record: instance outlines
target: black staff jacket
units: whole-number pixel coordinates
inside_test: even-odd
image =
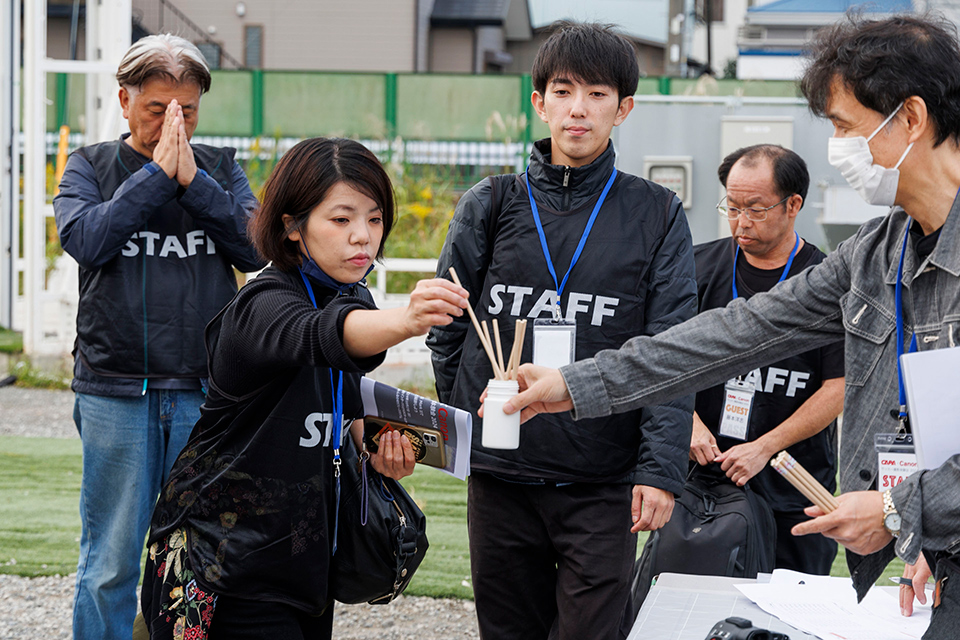
[[[538,416],[521,427],[521,448],[511,451],[486,449],[481,446],[483,423],[476,417],[481,393],[492,376],[491,366],[466,316],[448,326],[434,328],[428,337],[440,400],[475,413],[472,469],[522,481],[569,482],[621,482],[646,485],[680,493],[687,465],[694,397],[609,417],[574,422],[568,413]],[[561,305],[565,317],[576,319],[576,359],[590,358],[600,350],[616,348],[632,336],[656,334],[695,315],[698,304],[691,237],[681,203],[673,192],[640,178],[619,171],[562,294]],[[528,319],[522,362],[532,361],[534,320],[551,318],[556,286],[548,271],[522,175],[495,177],[499,216],[492,200],[494,182],[484,179],[460,199],[440,257],[437,273],[446,277],[449,266],[455,267],[479,319],[498,319],[505,352],[513,341],[515,319]],[[559,281],[563,279],[593,209],[613,169],[615,157],[612,143],[592,164],[576,168],[550,164],[550,139],[536,142],[527,170]]]

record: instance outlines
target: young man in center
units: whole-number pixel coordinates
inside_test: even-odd
[[[512,344],[515,320],[528,319],[522,361],[564,363],[589,357],[601,350],[618,347],[634,334],[654,335],[695,315],[697,302],[692,243],[681,203],[672,191],[617,170],[610,134],[630,113],[639,73],[634,46],[606,25],[562,23],[541,47],[533,64],[533,105],[552,135],[535,143],[526,173],[483,180],[461,198],[439,259],[438,276],[454,267],[480,320],[498,320],[503,344]],[[608,418],[574,422],[566,415],[543,416],[524,425],[516,451],[482,447],[483,422],[475,418],[468,510],[472,574],[481,637],[495,640],[615,639],[629,586],[638,531],[658,529],[668,520],[686,475],[693,397]],[[432,331],[429,340],[440,400],[476,412],[482,391],[493,374],[476,333],[465,320]]]

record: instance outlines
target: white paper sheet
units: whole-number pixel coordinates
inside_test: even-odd
[[[938,467],[951,456],[960,452],[960,394],[956,393],[960,377],[960,348],[955,347],[905,354],[901,359],[911,427],[914,437],[919,469],[933,469]]]
[[[849,578],[835,578],[802,574],[790,571],[775,570],[769,584],[752,584],[736,585],[738,589],[762,609],[788,624],[825,640],[915,640],[921,638],[930,621],[930,607],[916,605],[914,615],[908,618],[901,616],[898,598],[894,593],[874,588],[859,605],[856,601],[856,595]]]

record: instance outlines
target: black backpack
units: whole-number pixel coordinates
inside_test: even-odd
[[[695,465],[687,479],[681,497],[676,501],[671,519],[664,527],[650,535],[634,568],[632,584],[621,626],[622,637],[627,637],[655,577],[663,572],[753,578],[759,573],[772,572],[775,564],[776,530],[773,513],[767,502],[747,485],[739,488],[727,478],[715,463],[705,467]]]

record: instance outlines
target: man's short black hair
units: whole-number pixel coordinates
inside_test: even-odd
[[[743,160],[746,166],[755,166],[763,159],[768,159],[772,163],[775,188],[780,198],[786,198],[795,194],[799,194],[805,203],[810,180],[806,164],[802,158],[793,151],[779,145],[769,144],[759,144],[738,149],[725,157],[718,168],[718,176],[722,185],[726,188],[727,178],[732,168],[738,161]]]
[[[914,96],[922,97],[935,128],[935,147],[950,137],[956,143],[960,143],[960,50],[954,25],[941,16],[928,15],[922,16],[899,15],[881,20],[868,20],[850,13],[845,19],[819,31],[812,44],[810,54],[812,59],[801,80],[800,87],[813,113],[822,117],[826,115],[827,104],[834,79],[846,86],[863,106],[887,116],[905,99]]]
[[[551,25],[552,35],[539,47],[531,72],[534,89],[541,95],[545,94],[548,83],[555,78],[569,76],[569,80],[577,80],[586,84],[606,85],[616,88],[619,100],[635,94],[639,79],[639,68],[636,49],[628,39],[615,31],[613,25],[560,21]]]

